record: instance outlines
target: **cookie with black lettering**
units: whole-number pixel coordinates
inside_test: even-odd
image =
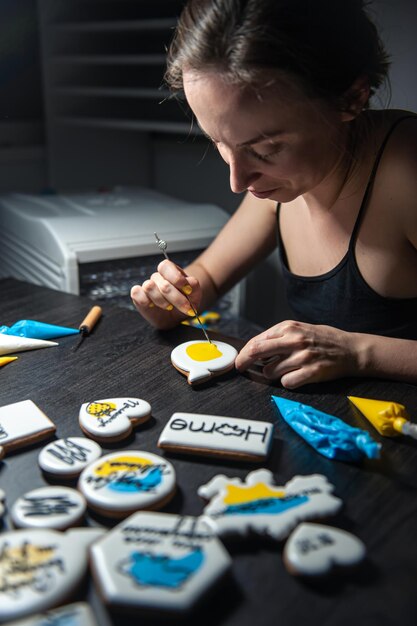
[[[324,475],[317,474],[294,477],[283,486],[276,486],[272,472],[266,469],[259,469],[248,474],[244,482],[239,478],[228,478],[223,475],[217,475],[198,489],[198,494],[209,502],[204,510],[204,518],[219,536],[236,535],[244,536],[253,533],[268,536],[278,541],[284,540],[300,521],[320,518],[336,514],[342,506],[342,501],[332,494],[334,488]]]
[[[45,612],[34,615],[26,619],[20,620],[17,622],[13,622],[13,626],[97,626],[97,623],[89,606],[83,602],[78,602]]]
[[[141,610],[181,614],[193,608],[203,595],[219,582],[230,569],[231,559],[224,547],[201,518],[160,513],[141,512],[133,515],[118,525],[92,547],[91,552],[92,571],[101,595],[107,604],[137,612]]]
[[[38,457],[38,463],[42,470],[46,473],[65,480],[78,477],[85,467],[100,457],[102,453],[102,449],[98,443],[91,439],[83,437],[71,437],[61,439],[48,443],[41,451]]]
[[[266,459],[270,450],[273,438],[273,425],[266,422],[229,417],[178,412],[173,414],[161,433],[158,442],[158,447],[168,451],[209,456],[219,456],[225,458],[258,462]]]
[[[351,568],[359,564],[365,556],[366,550],[362,541],[352,534],[344,530],[320,524],[304,522],[297,527],[288,538],[283,553],[283,559],[287,569],[292,574],[300,576],[321,576],[331,573],[336,569],[343,568]]]
[[[91,544],[104,534],[105,530],[96,528],[84,528],[65,532],[43,529],[23,529],[11,531],[0,534],[0,622],[12,620],[50,609],[68,601],[76,591],[87,570],[88,560],[88,549]]]
[[[151,406],[147,401],[137,398],[120,397],[122,398],[114,398],[95,400],[91,402],[85,403],[81,406],[79,414],[79,423],[81,428],[86,435],[102,443],[111,442],[117,442],[127,438],[135,427],[147,421],[151,415]]]
[[[33,401],[29,400],[22,401],[0,407],[0,444],[3,448],[5,453],[9,451],[29,445],[49,437],[55,432],[56,428],[55,424],[45,415]]]
[[[86,510],[86,503],[85,499],[81,493],[75,489],[63,486],[48,486],[35,489],[28,492],[16,500],[11,509],[11,517],[14,525],[19,528],[49,528],[59,530],[64,530],[71,527],[79,525],[82,521]]]
[[[105,455],[88,466],[79,477],[78,487],[85,497],[90,508],[101,515],[110,518],[124,518],[138,510],[155,510],[161,508],[174,497],[176,486],[175,470],[169,461],[154,454],[144,451],[129,450],[115,452]]]

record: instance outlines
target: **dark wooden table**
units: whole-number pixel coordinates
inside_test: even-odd
[[[411,416],[417,416],[417,387],[395,382],[364,379],[352,379],[312,386],[290,394],[281,387],[264,385],[234,372],[203,386],[192,388],[170,363],[170,352],[175,345],[194,337],[195,329],[180,328],[164,333],[153,330],[135,312],[109,305],[94,332],[75,353],[70,351],[76,337],[61,338],[56,348],[20,353],[19,359],[0,369],[0,406],[27,399],[33,400],[57,425],[57,437],[81,436],[77,416],[81,403],[100,397],[131,396],[141,397],[151,403],[153,416],[150,424],[138,429],[120,448],[144,449],[159,454],[157,439],[164,425],[175,410],[263,420],[276,423],[274,447],[266,465],[274,474],[278,484],[283,484],[296,474],[323,473],[335,487],[335,494],[345,502],[342,511],[328,522],[352,532],[362,539],[367,548],[367,559],[357,570],[343,575],[332,575],[321,581],[302,580],[289,575],[282,562],[282,546],[273,542],[253,540],[226,545],[233,558],[232,576],[210,602],[190,617],[190,624],[236,626],[352,626],[415,625],[417,621],[417,442],[404,437],[393,439],[383,438],[363,419],[354,414],[346,398],[348,394],[396,401],[405,404]],[[283,422],[271,401],[271,393],[310,404],[369,431],[383,446],[381,459],[357,465],[328,460],[312,449]],[[0,280],[0,324],[10,325],[20,319],[33,319],[61,325],[77,326],[92,304],[89,300],[9,279]],[[178,493],[165,510],[174,513],[199,516],[204,506],[197,494],[197,488],[218,473],[243,478],[258,465],[193,457],[169,456],[177,472]],[[48,484],[37,463],[41,444],[8,455],[0,464],[0,487],[6,491],[8,510],[16,499],[30,489]],[[101,626],[137,625],[152,626],[160,621],[141,615],[120,615],[103,608],[90,579],[76,598],[90,600]],[[7,513],[2,524],[2,531],[12,528]],[[98,525],[97,519],[88,515],[86,524]],[[253,330],[248,323],[244,331],[250,335]],[[175,623],[184,624],[186,620],[175,619]]]

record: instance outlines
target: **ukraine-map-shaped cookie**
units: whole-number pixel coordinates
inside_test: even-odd
[[[238,478],[228,478],[223,475],[217,475],[208,483],[198,488],[198,495],[211,502],[205,507],[203,516],[215,533],[221,536],[234,534],[243,535],[254,533],[269,536],[277,540],[284,540],[294,527],[301,521],[320,518],[337,513],[343,502],[332,494],[333,486],[324,475],[294,476],[285,486],[275,486],[272,473],[266,469],[259,469],[248,474],[244,483]]]

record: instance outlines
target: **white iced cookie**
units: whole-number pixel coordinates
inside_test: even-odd
[[[55,425],[37,406],[32,400],[26,400],[0,407],[0,444],[6,452],[25,446],[44,439],[54,433],[56,429]]]
[[[324,525],[312,523],[301,523],[292,533],[286,543],[283,554],[284,563],[289,571],[296,575],[319,576],[329,573],[335,566],[342,567],[350,567],[356,565],[364,558],[366,550],[362,541],[347,531]]]
[[[235,459],[242,459],[255,462],[265,460],[269,452],[273,437],[273,425],[265,422],[228,417],[177,412],[173,414],[160,435],[157,447],[175,452],[206,455],[212,455]]]
[[[85,603],[81,602],[71,604],[35,615],[26,619],[20,620],[17,622],[13,622],[13,626],[97,626],[97,623],[89,606]]]
[[[90,508],[103,516],[113,518],[120,518],[125,517],[140,509],[154,510],[162,507],[174,496],[176,485],[175,472],[173,466],[163,458],[145,451],[127,450],[107,454],[91,464],[83,471],[79,478],[78,487],[85,497]]]
[[[198,489],[198,495],[211,502],[204,508],[204,516],[215,532],[221,536],[232,534],[243,535],[253,532],[280,540],[284,539],[300,521],[336,514],[343,502],[331,494],[333,487],[323,475],[296,476],[283,486],[275,486],[272,473],[265,469],[260,469],[248,474],[244,483],[238,478],[230,478],[220,474]]]
[[[135,513],[108,533],[92,547],[91,556],[93,574],[105,602],[130,609],[134,611],[141,608],[148,610],[182,612],[192,608],[202,595],[212,587],[227,571],[231,564],[231,559],[221,543],[201,518],[185,517],[160,513]]]
[[[51,442],[44,447],[39,454],[38,461],[40,467],[46,473],[66,479],[77,477],[86,466],[100,457],[102,453],[100,445],[91,439],[83,437],[70,437]]]
[[[55,530],[23,529],[0,534],[0,622],[11,620],[49,609],[65,602],[75,592],[87,570],[87,552],[90,544],[103,535],[104,531],[100,529],[84,528],[63,533]]]
[[[151,414],[151,405],[144,400],[137,398],[113,398],[97,400],[82,404],[79,414],[79,423],[81,428],[86,435],[102,443],[109,442],[116,442],[128,437],[132,431],[133,428],[149,419]]]
[[[232,369],[237,355],[237,350],[232,346],[226,343],[219,341],[212,342],[202,341],[189,341],[179,345],[171,352],[171,361],[175,368],[187,377],[189,384],[201,383],[209,379],[213,376],[218,376]]]
[[[86,510],[86,503],[85,499],[79,491],[65,486],[48,486],[29,491],[15,502],[11,510],[11,517],[14,525],[19,528],[47,528],[63,530],[79,524],[82,520]]]

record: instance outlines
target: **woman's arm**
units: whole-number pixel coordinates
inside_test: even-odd
[[[263,371],[266,378],[273,380],[279,379],[284,387],[291,389],[307,384],[326,381],[348,376],[375,377],[417,383],[417,341],[385,337],[367,334],[346,332],[332,327],[292,321],[284,321],[251,339],[240,352],[236,360],[236,366],[239,371],[245,371],[253,362],[266,361]]]
[[[167,260],[162,261],[153,275],[141,285],[132,286],[131,297],[136,307],[143,317],[156,327],[160,329],[173,327],[188,315],[193,315],[186,294],[199,312],[225,293],[242,278],[261,260],[270,254],[276,245],[276,203],[268,200],[260,200],[248,194],[212,243],[194,262],[184,269]]]

